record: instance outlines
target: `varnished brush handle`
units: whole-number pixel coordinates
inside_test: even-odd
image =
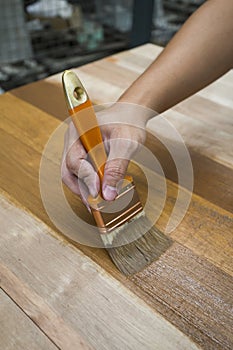
[[[69,113],[72,118],[74,124],[79,134],[82,144],[89,155],[91,159],[92,163],[94,167],[97,172],[101,182],[103,181],[104,172],[104,168],[107,158],[100,129],[98,123],[93,106],[90,100],[86,91],[78,78],[74,73],[70,71],[66,71],[63,75],[63,84],[66,95]]]

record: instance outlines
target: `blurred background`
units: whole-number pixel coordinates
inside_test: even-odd
[[[147,42],[151,42],[164,47],[185,21],[205,0],[70,0],[0,0],[0,93],[8,90],[43,78],[69,68],[79,66],[114,53],[140,45]]]

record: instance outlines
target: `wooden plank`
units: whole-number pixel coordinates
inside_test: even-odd
[[[45,80],[39,81],[22,86],[20,88],[16,88],[10,91],[10,95],[11,94],[27,102],[48,113],[57,117],[61,116],[63,121],[67,117],[68,113],[67,112],[67,107],[65,103],[63,90],[61,84],[56,87],[50,83]],[[53,93],[55,89],[56,93]]]
[[[199,196],[228,211],[233,212],[233,200],[232,202],[233,191],[231,177],[232,179],[232,169],[220,164],[190,148],[189,149],[190,156],[192,161],[194,186],[193,192]],[[148,133],[145,145],[155,156],[160,163],[166,177],[177,184],[177,170],[173,160],[169,152],[163,144],[150,133]]]
[[[179,112],[183,114],[198,120],[208,125],[215,126],[216,129],[223,131],[229,132],[233,127],[233,118],[232,120],[233,112],[233,106],[229,107],[224,106],[199,95],[197,94],[187,99],[181,103],[174,107],[174,110]]]
[[[1,248],[0,256],[1,262],[0,274],[2,287],[15,301],[54,341],[61,349],[76,349],[87,348],[80,346],[79,334],[92,345],[94,349],[156,349],[197,349],[198,347],[179,331],[156,313],[142,301],[115,280],[96,264],[77,250],[68,245],[61,245],[59,241],[50,235],[50,229],[43,223],[28,213],[16,207],[7,199],[2,196],[0,200],[2,209],[0,215],[2,223]]]
[[[60,316],[39,296],[24,283],[20,281],[15,274],[12,273],[4,264],[0,262],[1,272],[0,271],[1,283],[1,287],[20,307],[33,321],[53,342],[60,349],[78,349],[89,350],[92,348],[82,338],[79,334],[66,324]],[[6,206],[7,202],[3,202],[2,205]],[[25,231],[25,228],[21,226],[21,230]],[[9,227],[12,231],[15,227]],[[12,236],[15,237],[15,231]],[[33,256],[35,252],[33,248]],[[9,206],[8,209],[12,209]]]
[[[198,95],[200,95],[203,97],[207,98],[212,101],[224,106],[228,107],[232,107],[233,95],[233,86],[232,79],[229,79],[229,83],[226,83],[226,78],[223,77],[218,80],[199,92],[198,91]],[[226,74],[228,75],[229,73],[232,78],[232,71]]]
[[[108,61],[107,59],[102,59],[104,60],[97,61],[85,66],[83,66],[81,70],[89,75],[96,77],[112,85],[118,86],[120,88],[125,89],[127,85],[128,86],[138,77],[137,73],[131,70],[129,70],[123,67],[119,67],[119,66],[113,63]],[[109,71],[111,71],[111,73],[109,76]]]
[[[0,128],[21,141],[26,143],[32,148],[41,153],[42,153],[44,147],[52,133],[60,124],[59,121],[54,118],[52,118],[47,114],[42,112],[37,107],[30,108],[31,105],[15,97],[8,93],[0,96],[1,104],[1,109]],[[17,112],[14,111],[17,109]]]
[[[179,313],[182,319],[194,324],[193,330],[189,330],[189,334],[196,329],[206,333],[210,339],[214,340],[214,345],[209,344],[200,336],[200,344],[207,349],[232,349],[233,345],[233,336],[232,331],[233,321],[232,310],[233,306],[232,295],[232,284],[233,280],[228,275],[221,272],[211,264],[193,254],[190,250],[179,245],[174,244],[169,251],[164,254],[158,261],[152,264],[142,272],[135,275],[132,279],[136,285],[146,293],[150,305],[157,305],[157,300],[167,305],[175,312]]]
[[[145,57],[151,58],[155,58],[154,59],[162,52],[163,48],[164,47],[160,47],[160,46],[148,43],[149,44],[147,44],[140,46],[137,47],[130,50],[128,50],[132,53],[141,55]]]
[[[0,318],[1,340],[1,344],[0,346],[2,350],[30,350],[53,350],[58,349],[40,330],[10,298],[7,294],[4,293],[2,289],[0,289]]]
[[[142,74],[145,69],[152,63],[153,59],[153,58],[146,57],[142,55],[138,54],[136,54],[133,50],[131,51],[123,51],[122,53],[118,54],[105,58],[107,61],[112,62],[116,65],[120,67],[122,67],[135,72],[138,74]]]
[[[203,155],[214,160],[219,163],[231,168],[233,168],[233,152],[232,147],[229,147],[233,140],[232,134],[233,132],[233,127],[228,127],[228,131],[224,130],[219,131],[216,126],[205,123],[179,112],[173,110],[169,110],[163,114],[164,118],[174,126],[182,137],[186,145]],[[156,135],[161,135],[169,140],[170,136],[166,130],[160,130],[159,125],[154,117],[149,123],[148,128],[156,133]],[[192,126],[190,129],[190,124]]]

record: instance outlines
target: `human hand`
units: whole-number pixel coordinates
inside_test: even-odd
[[[146,109],[141,110],[137,105],[121,103],[118,103],[113,106],[97,113],[97,117],[106,151],[108,157],[106,162],[102,184],[100,185],[100,180],[89,159],[86,151],[79,140],[78,134],[72,121],[69,125],[69,128],[66,134],[61,170],[63,182],[69,187],[71,191],[80,196],[85,205],[89,208],[87,200],[89,193],[92,197],[96,197],[100,191],[100,187],[102,185],[101,191],[105,200],[113,200],[117,194],[117,185],[125,176],[129,162],[135,153],[145,141],[146,135],[145,129],[147,120],[151,117],[151,111]]]

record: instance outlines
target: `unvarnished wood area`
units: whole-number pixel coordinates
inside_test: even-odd
[[[194,174],[194,188],[190,205],[185,216],[177,228],[169,234],[173,241],[172,246],[156,261],[142,271],[128,278],[119,273],[103,249],[91,248],[69,241],[51,222],[42,204],[39,186],[39,167],[44,147],[53,132],[67,116],[61,85],[61,74],[26,86],[0,96],[0,128],[1,146],[0,151],[1,173],[0,219],[1,223],[0,248],[0,320],[3,349],[199,349],[233,349],[232,329],[233,223],[232,151],[233,137],[233,73],[229,72],[215,83],[165,113],[164,118],[174,125],[182,136],[189,150],[192,161]],[[148,44],[75,69],[95,103],[114,102],[129,85],[152,61],[160,52],[162,48]],[[178,190],[176,169],[168,151],[152,134],[156,131],[156,120],[151,120],[148,126],[149,133],[146,145],[156,156],[163,168],[166,178],[167,195],[163,210],[156,224],[162,231],[166,227],[177,197]],[[145,200],[147,188],[142,173],[133,163],[129,170],[134,176],[141,198]],[[74,210],[86,220],[90,221],[89,214],[75,196],[66,190],[67,199]],[[156,192],[155,212],[162,200],[160,175],[148,169],[154,177],[153,187]],[[51,163],[58,164],[60,155],[56,149]],[[189,191],[182,188],[184,195]],[[58,210],[62,210],[57,203]]]

